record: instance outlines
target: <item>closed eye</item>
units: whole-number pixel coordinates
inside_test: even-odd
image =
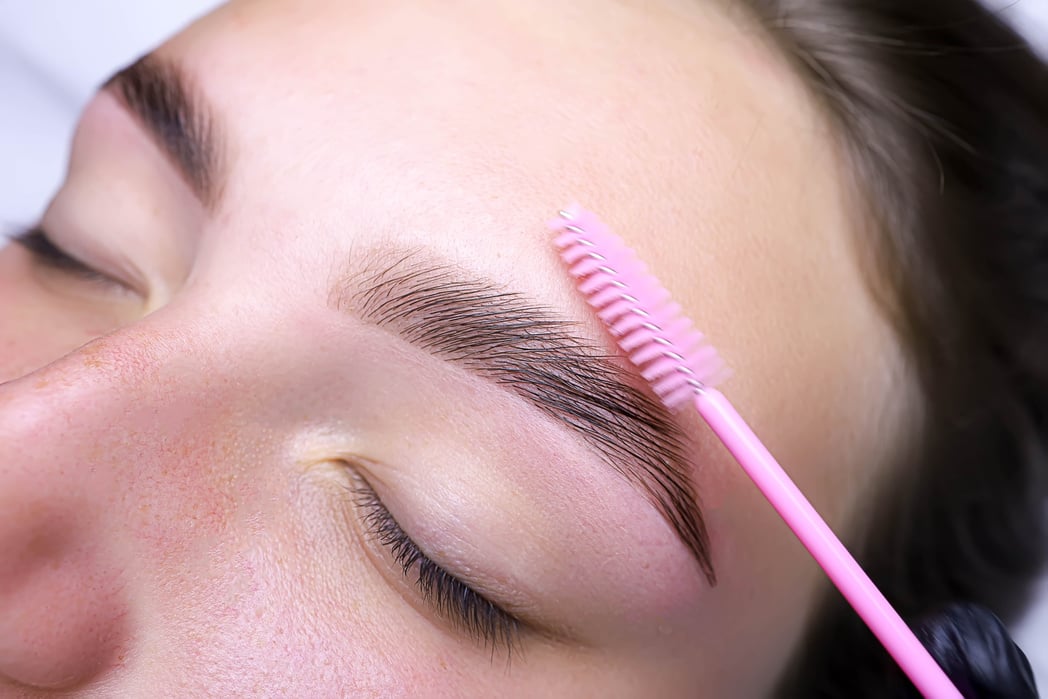
[[[115,284],[126,289],[124,284],[105,273],[100,271],[57,246],[54,242],[41,227],[36,226],[11,236],[10,239],[30,253],[34,261],[39,265],[68,274],[79,279],[110,285]]]
[[[403,530],[368,483],[358,476],[358,485],[353,489],[354,503],[359,509],[366,532],[388,550],[404,575],[413,581],[424,602],[443,618],[477,642],[490,647],[493,655],[496,650],[504,650],[510,655],[519,645],[523,622],[504,610],[429,558]]]

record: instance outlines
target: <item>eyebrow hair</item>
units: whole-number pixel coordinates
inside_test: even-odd
[[[333,292],[333,307],[390,330],[417,347],[465,368],[527,399],[540,410],[582,436],[612,468],[642,490],[691,551],[711,586],[716,580],[706,525],[688,472],[684,433],[660,402],[633,385],[620,360],[578,335],[578,325],[519,293],[503,289],[490,280],[474,278],[450,265],[429,261],[419,251],[370,254],[360,272],[350,274]]]
[[[220,199],[223,180],[223,150],[217,120],[181,68],[173,62],[148,54],[115,74],[102,87],[118,97],[176,168],[194,193],[206,207],[212,210]]]

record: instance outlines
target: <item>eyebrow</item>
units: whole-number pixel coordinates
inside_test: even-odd
[[[220,199],[224,177],[222,138],[217,120],[184,72],[176,63],[148,54],[115,74],[103,86],[126,107],[173,165],[200,201],[212,210]]]
[[[579,325],[517,292],[507,290],[490,280],[474,277],[448,264],[428,259],[421,251],[384,251],[367,255],[365,263],[333,289],[332,306],[390,331],[412,344],[440,358],[463,367],[525,398],[540,410],[578,434],[613,468],[646,495],[694,556],[710,585],[715,584],[715,573],[706,525],[690,478],[683,431],[658,400],[634,386],[620,360],[578,334]]]

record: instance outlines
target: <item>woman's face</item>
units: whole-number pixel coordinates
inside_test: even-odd
[[[787,662],[823,588],[822,574],[723,449],[690,413],[667,419],[623,361],[592,357],[615,349],[558,264],[545,223],[570,201],[594,210],[628,240],[708,335],[735,372],[724,389],[832,524],[855,534],[895,428],[886,397],[899,354],[868,293],[852,246],[862,218],[824,118],[756,28],[709,3],[588,0],[413,3],[263,1],[234,3],[194,25],[100,91],[81,117],[67,179],[41,221],[54,245],[99,273],[92,276],[12,244],[0,252],[0,685],[8,697],[33,688],[76,688],[87,694],[218,696],[763,696]],[[650,468],[678,466],[695,501],[661,508]],[[709,536],[706,547],[679,522],[699,515]],[[703,573],[703,556],[711,558],[716,585]]]

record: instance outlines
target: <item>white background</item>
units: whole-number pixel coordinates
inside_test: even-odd
[[[95,88],[116,69],[146,51],[187,22],[219,3],[214,0],[0,0],[0,224],[0,228],[31,223],[39,214],[61,179],[76,116]],[[1048,576],[1042,584],[1042,601],[1016,630],[1016,636],[1035,667],[1041,692],[1048,692]],[[990,5],[1015,22],[1048,56],[1048,0],[993,0]]]

